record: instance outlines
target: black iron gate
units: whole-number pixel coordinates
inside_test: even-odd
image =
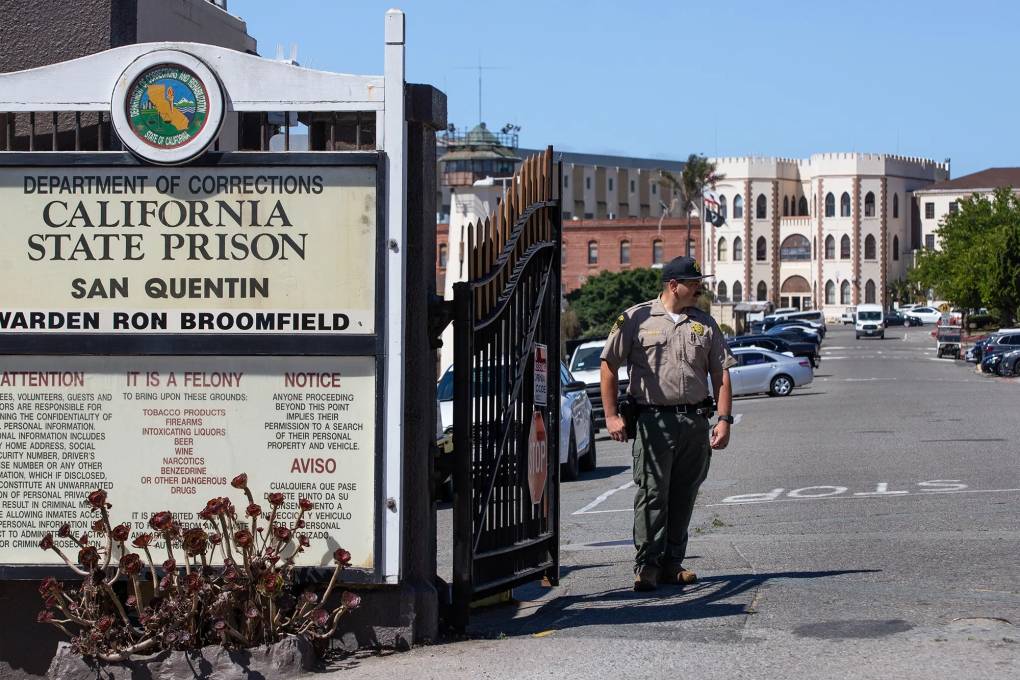
[[[559,328],[561,216],[559,166],[554,166],[552,148],[526,160],[513,179],[495,214],[469,228],[465,260],[468,265],[468,281],[454,285],[454,416],[453,593],[451,623],[462,630],[467,624],[470,602],[540,577],[558,582],[559,556]],[[536,353],[546,356],[546,405],[541,402],[541,374],[536,392]],[[542,428],[545,432],[543,458]]]

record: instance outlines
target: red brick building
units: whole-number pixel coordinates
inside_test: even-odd
[[[686,219],[680,218],[663,219],[660,232],[658,218],[625,218],[621,219],[572,220],[563,223],[562,292],[566,294],[581,286],[589,277],[604,271],[618,271],[656,266],[685,253],[684,241],[687,235]],[[437,224],[437,261],[436,266],[437,290],[443,290],[447,268],[460,266],[458,262],[448,262],[448,224]],[[701,242],[699,221],[692,217],[691,230],[691,250],[694,257],[701,260],[697,247]]]

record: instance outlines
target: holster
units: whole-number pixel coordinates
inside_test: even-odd
[[[618,414],[623,418],[625,425],[625,429],[628,440],[636,439],[637,423],[639,412],[639,405],[634,397],[628,393],[619,398],[617,408]]]

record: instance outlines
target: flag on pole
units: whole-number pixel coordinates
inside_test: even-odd
[[[706,216],[705,216],[706,222],[711,223],[713,226],[720,227],[725,223],[725,218],[721,215],[719,202],[714,193],[710,191],[706,191],[703,196]]]

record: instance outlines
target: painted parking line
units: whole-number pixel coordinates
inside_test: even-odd
[[[634,486],[636,486],[632,480],[620,486],[609,490],[605,492],[592,501],[591,503],[572,513],[572,515],[590,514],[594,511],[592,509],[596,507],[613,495],[618,492]]]

